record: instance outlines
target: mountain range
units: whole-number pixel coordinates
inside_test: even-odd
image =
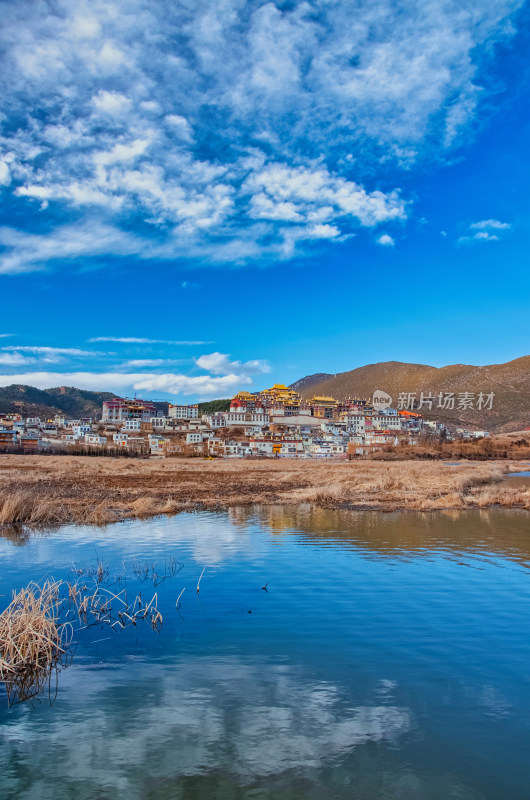
[[[331,396],[339,400],[350,398],[370,399],[376,389],[391,395],[395,408],[400,393],[416,393],[416,398],[428,393],[436,398],[431,411],[425,407],[420,409],[426,418],[440,420],[455,426],[472,427],[497,432],[519,431],[530,425],[530,356],[525,356],[506,363],[481,366],[455,364],[438,368],[428,365],[390,361],[363,366],[350,371],[334,374],[320,372],[303,377],[290,385],[307,400],[316,395]],[[83,390],[72,387],[59,387],[42,390],[30,386],[14,384],[0,388],[0,413],[18,413],[24,416],[52,417],[61,412],[71,418],[91,417],[99,413],[104,400],[114,397],[114,393]],[[438,394],[454,393],[456,397],[465,391],[473,395],[473,407],[465,410],[437,408]],[[479,392],[485,394],[494,393],[492,409],[476,408]],[[224,409],[229,405],[227,400],[200,404],[201,412]],[[157,402],[155,406],[167,414],[168,403]]]

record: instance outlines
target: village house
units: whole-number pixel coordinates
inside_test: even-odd
[[[169,418],[162,415],[160,415],[155,417],[151,417],[149,421],[153,429],[164,429],[168,424]]]
[[[314,457],[320,458],[325,457],[344,457],[347,449],[347,445],[342,443],[336,444],[329,442],[321,442],[309,445],[308,452]]]
[[[40,433],[35,432],[23,434],[20,438],[20,444],[23,449],[27,450],[34,451],[38,450],[41,444],[41,440]]]
[[[398,444],[398,440],[394,433],[388,430],[374,430],[364,436],[364,441],[366,445],[376,445],[391,444],[396,445]]]
[[[128,419],[123,423],[121,427],[121,431],[135,431],[137,432],[141,430],[142,423],[142,419]]]
[[[85,444],[92,446],[102,447],[107,445],[107,441],[106,437],[100,436],[97,434],[89,433],[85,435],[84,440]]]
[[[350,434],[355,436],[364,433],[366,429],[366,417],[357,412],[353,413],[348,412],[343,418],[346,423],[346,431]]]
[[[188,419],[194,419],[198,418],[199,414],[198,404],[190,405],[177,405],[169,404],[168,415],[170,418],[187,420]]]
[[[82,438],[91,433],[92,431],[92,426],[89,424],[80,424],[72,426],[72,431],[74,438]]]
[[[397,414],[377,413],[372,416],[372,425],[375,430],[390,430],[397,431],[401,430],[401,422],[399,417]]]
[[[12,447],[17,445],[18,439],[17,431],[13,429],[9,429],[3,426],[0,430],[0,447]]]

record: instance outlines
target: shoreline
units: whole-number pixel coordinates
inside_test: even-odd
[[[435,461],[363,461],[319,462],[283,459],[270,461],[207,461],[199,459],[131,460],[127,459],[26,455],[1,455],[0,460],[0,524],[25,524],[33,527],[72,523],[102,525],[134,518],[143,518],[194,510],[221,510],[236,506],[281,504],[288,505],[308,504],[322,508],[390,512],[485,508],[496,506],[530,510],[530,486],[524,483],[520,486],[507,485],[502,479],[508,474],[525,468],[520,461],[462,462],[456,465]]]

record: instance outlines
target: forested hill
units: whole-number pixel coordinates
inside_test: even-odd
[[[0,413],[18,413],[25,417],[38,416],[42,418],[52,418],[57,414],[63,413],[68,417],[76,419],[83,417],[100,417],[103,402],[116,396],[115,393],[84,390],[73,387],[60,387],[41,390],[31,386],[16,384],[0,388]],[[157,408],[167,413],[168,403],[155,403]]]

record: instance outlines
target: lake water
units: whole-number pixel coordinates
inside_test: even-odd
[[[131,595],[141,590],[147,600],[156,590],[164,624],[158,634],[145,624],[119,632],[99,627],[82,632],[71,666],[60,673],[56,700],[51,706],[47,696],[10,707],[0,689],[0,797],[4,800],[130,800],[145,799],[281,800],[351,798],[358,800],[519,800],[530,796],[530,515],[502,510],[416,514],[355,513],[275,507],[192,514],[123,523],[103,529],[68,526],[47,534],[24,535],[6,528],[0,541],[0,609],[6,606],[11,592],[33,579],[68,577],[71,570],[93,568],[98,557],[108,569],[108,581],[119,574]],[[185,566],[154,589],[151,579],[139,583],[137,564],[155,565],[159,575],[172,556]],[[198,598],[195,587],[205,565]],[[175,601],[185,587],[178,613]]]

